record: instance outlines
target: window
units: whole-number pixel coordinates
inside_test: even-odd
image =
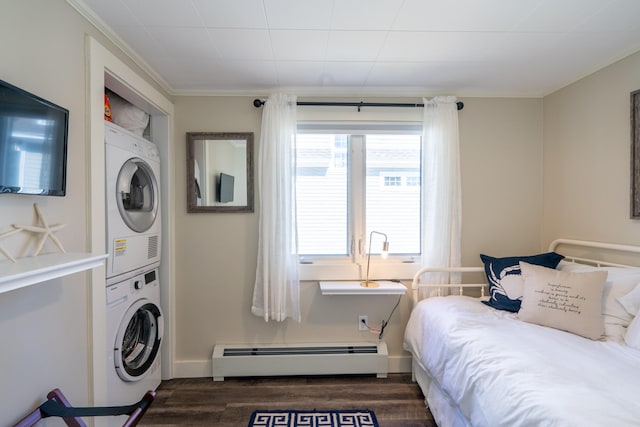
[[[384,176],[384,186],[387,187],[397,187],[401,186],[401,177],[399,176]]]
[[[361,264],[366,259],[370,232],[374,230],[386,234],[390,243],[390,258],[396,262],[407,261],[419,256],[421,244],[420,239],[420,217],[421,195],[420,187],[421,137],[419,129],[405,125],[395,129],[345,129],[336,130],[326,126],[299,126],[296,147],[296,193],[298,236],[298,253],[304,263],[346,263]],[[384,237],[373,234],[372,256],[380,253]]]
[[[303,256],[333,255],[344,256],[349,255],[349,204],[348,183],[349,179],[348,156],[346,149],[347,135],[321,134],[298,134],[296,141],[296,199],[298,234],[298,253]]]
[[[413,175],[411,176],[407,176],[406,179],[406,186],[411,187],[419,187],[420,185],[420,176],[418,175]]]
[[[388,235],[391,255],[418,255],[420,251],[420,215],[421,197],[420,186],[408,187],[404,184],[407,174],[413,174],[420,177],[421,143],[421,135],[365,135],[363,141],[364,145],[366,178],[364,207],[366,232],[367,239],[372,230],[382,232]],[[380,246],[374,243],[371,253],[379,253]]]

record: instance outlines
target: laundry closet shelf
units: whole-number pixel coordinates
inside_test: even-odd
[[[49,280],[98,267],[104,263],[104,259],[107,258],[107,254],[73,253],[52,253],[31,257],[21,258],[17,259],[15,263],[8,261],[0,261],[0,293],[6,292]]]

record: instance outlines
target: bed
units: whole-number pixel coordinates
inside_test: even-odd
[[[633,267],[634,261],[640,264],[640,247],[560,239],[553,242],[547,253],[533,255],[551,257],[550,266],[531,256],[496,258],[482,255],[483,266],[473,267],[420,270],[413,279],[412,289],[415,303],[405,331],[404,348],[412,354],[413,374],[439,427],[462,426],[640,426],[640,315],[635,322],[640,303],[640,267]],[[474,283],[444,285],[423,283],[423,278],[433,272],[440,274],[464,274],[478,280]],[[463,290],[477,286],[483,291],[480,297],[463,296]],[[456,295],[432,296],[443,289]],[[517,309],[504,307],[517,302]],[[426,291],[431,295],[424,298],[419,295]],[[506,265],[515,261],[518,268]],[[610,262],[620,258],[625,262]]]

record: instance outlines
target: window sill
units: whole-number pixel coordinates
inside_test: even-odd
[[[374,281],[380,286],[376,287],[364,287],[360,285],[361,281],[321,281],[319,282],[322,295],[402,295],[406,293],[407,289],[403,284],[389,281]]]
[[[357,264],[351,263],[347,264],[333,263],[320,263],[316,264],[304,264],[300,265],[300,281],[357,281],[364,280],[366,268],[366,264],[360,268]],[[397,262],[395,263],[381,263],[371,264],[370,280],[376,279],[395,280],[412,280],[414,275],[421,268],[419,263],[405,263]]]

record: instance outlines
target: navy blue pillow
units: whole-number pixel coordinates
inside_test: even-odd
[[[514,312],[518,312],[520,308],[523,292],[523,282],[519,262],[521,261],[532,264],[555,269],[564,256],[554,252],[550,252],[537,255],[496,258],[481,254],[480,257],[483,263],[489,286],[490,299],[482,302],[496,309]]]

